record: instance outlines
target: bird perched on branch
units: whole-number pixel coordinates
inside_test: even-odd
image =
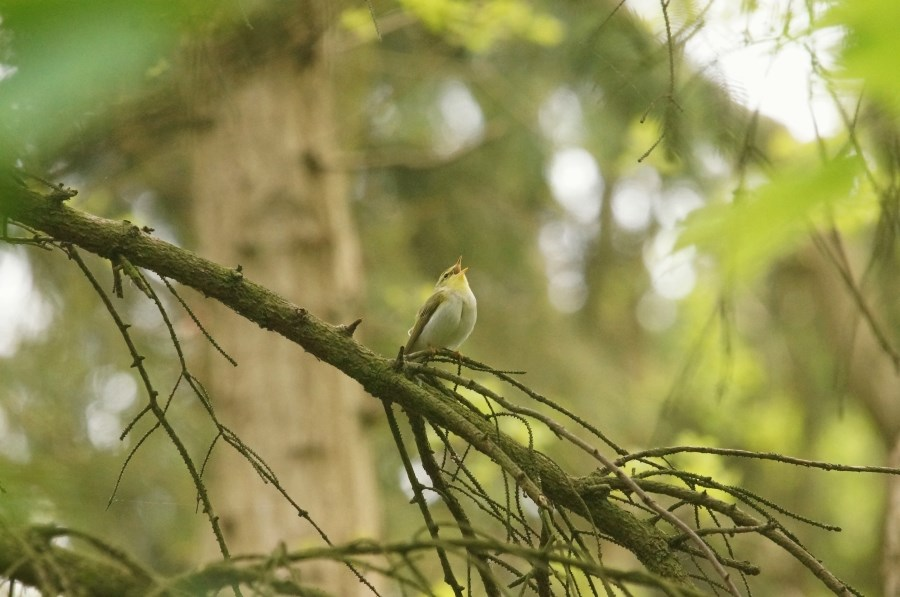
[[[444,348],[455,350],[469,337],[475,325],[477,314],[477,303],[469,285],[465,274],[468,268],[462,268],[460,256],[455,264],[443,272],[436,283],[434,292],[419,310],[415,324],[409,331],[409,338],[404,351],[407,354],[423,350]]]

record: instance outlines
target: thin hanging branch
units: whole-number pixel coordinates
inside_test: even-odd
[[[184,443],[167,419],[165,413],[158,400],[159,392],[154,388],[148,372],[143,363],[144,357],[140,355],[128,331],[129,326],[123,322],[114,306],[82,259],[78,251],[69,245],[64,245],[64,249],[70,257],[78,266],[87,278],[118,328],[133,360],[132,365],[138,372],[147,394],[149,411],[155,416],[157,423],[164,431],[177,450],[181,459],[188,471],[203,507],[202,511],[207,517],[221,553],[226,560],[230,555],[224,536],[210,498],[200,477],[199,471],[190,456]]]

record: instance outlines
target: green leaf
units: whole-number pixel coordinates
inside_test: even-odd
[[[897,25],[900,21],[900,3],[895,0],[844,1],[833,8],[823,22],[828,26],[843,26],[846,31],[846,39],[840,56],[847,76],[865,81],[866,91],[872,93],[900,113],[900,78],[896,74],[896,60],[900,53],[900,37],[897,33]]]
[[[688,219],[679,241],[680,247],[696,245],[699,250],[715,257],[730,282],[749,282],[766,266],[807,238],[810,225],[838,203],[851,197],[851,191],[862,166],[860,158],[849,157],[837,159],[826,164],[799,164],[778,173],[767,183],[747,195],[736,198],[733,202],[711,205],[695,212]]]
[[[20,0],[6,3],[0,11],[4,33],[2,59],[5,75],[0,82],[0,151],[4,160],[22,156],[22,148],[27,146],[46,156],[99,116],[107,115],[108,108],[140,84],[175,39],[171,7],[149,0],[117,3],[98,1],[71,2],[64,0]]]
[[[551,46],[561,42],[564,34],[562,23],[553,16],[540,12],[527,2],[520,0],[492,0],[476,3],[458,0],[401,0],[401,4],[407,12],[413,15],[431,30],[444,36],[448,42],[460,45],[474,52],[485,52],[502,42],[513,39],[521,39],[538,45]]]

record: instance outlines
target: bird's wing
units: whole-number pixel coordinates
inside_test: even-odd
[[[443,292],[434,292],[429,298],[417,314],[416,324],[408,331],[409,339],[403,352],[408,353],[418,340],[425,326],[434,314],[437,309],[445,300],[445,296]]]

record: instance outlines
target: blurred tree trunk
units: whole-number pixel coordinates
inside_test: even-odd
[[[332,88],[324,51],[325,3],[309,2],[285,15],[239,32],[238,38],[215,50],[207,84],[209,127],[191,142],[193,221],[199,253],[222,264],[241,265],[244,273],[325,319],[345,323],[357,317],[362,289],[362,269],[358,240],[348,207],[346,174],[323,168],[335,151]],[[240,364],[236,368],[205,344],[203,379],[220,418],[269,464],[290,495],[335,542],[377,535],[378,510],[374,474],[361,425],[362,390],[338,370],[324,366],[283,339],[255,328],[217,304],[202,317],[214,339]],[[212,459],[208,482],[232,553],[269,552],[283,542],[290,548],[323,543],[313,528],[273,489],[263,484],[249,464],[234,451],[220,442]],[[344,568],[317,569],[303,580],[339,595],[353,595],[360,583]]]
[[[887,478],[888,490],[888,495],[886,507],[883,544],[882,568],[884,593],[885,597],[900,597],[900,479],[894,476]],[[886,466],[900,468],[900,436],[894,436]]]

